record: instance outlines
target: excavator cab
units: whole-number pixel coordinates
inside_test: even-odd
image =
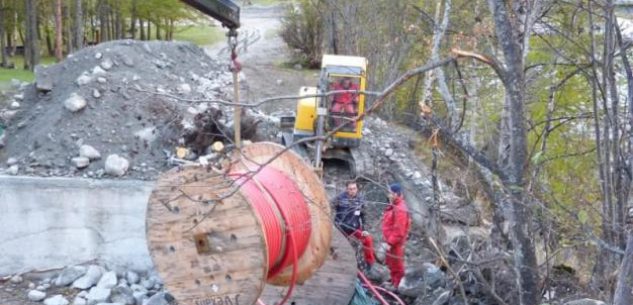
[[[367,61],[364,57],[333,55],[323,55],[318,87],[301,87],[299,93],[301,97],[297,103],[296,116],[291,134],[287,132],[283,135],[282,142],[287,145],[303,138],[326,134],[337,129],[333,136],[323,144],[320,151],[313,147],[314,153],[308,153],[306,149],[299,149],[300,153],[310,158],[318,168],[321,163],[321,159],[336,159],[346,161],[354,172],[356,168],[354,156],[362,138],[363,120],[354,121],[354,118],[365,111],[365,95],[361,93],[366,89],[366,75]],[[287,127],[293,121],[282,117],[282,128],[285,122]]]

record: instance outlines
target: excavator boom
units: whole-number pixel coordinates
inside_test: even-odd
[[[224,27],[234,30],[240,27],[240,7],[234,2],[230,0],[181,0],[181,1],[207,15],[221,22]]]

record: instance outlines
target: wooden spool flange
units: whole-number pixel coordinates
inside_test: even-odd
[[[266,163],[294,180],[308,204],[311,217],[311,234],[307,248],[297,262],[297,282],[301,283],[307,279],[322,265],[329,251],[332,229],[328,199],[321,182],[310,166],[303,162],[299,156],[289,150],[279,155],[284,148],[274,143],[256,143],[242,147],[240,155],[236,151],[224,166],[229,171],[221,172],[198,166],[191,166],[171,170],[161,175],[149,199],[146,224],[149,251],[156,268],[168,290],[180,305],[203,305],[218,304],[247,305],[254,304],[261,293],[266,282],[277,285],[289,285],[293,266],[287,267],[272,278],[268,278],[268,251],[261,219],[250,203],[248,198],[226,172],[241,172],[257,169],[258,165]],[[273,162],[267,163],[276,156]]]

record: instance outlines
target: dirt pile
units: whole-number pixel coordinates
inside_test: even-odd
[[[232,77],[225,64],[208,57],[203,50],[189,43],[152,41],[148,42],[125,40],[105,43],[80,50],[58,64],[36,70],[36,82],[26,87],[20,95],[20,106],[3,119],[6,129],[6,146],[0,150],[0,172],[12,174],[46,176],[123,177],[141,179],[153,179],[161,172],[169,168],[167,161],[177,145],[195,137],[196,119],[205,119],[207,114],[220,121],[222,126],[230,126],[230,110],[210,103],[196,102],[191,100],[228,101],[227,92],[231,92]]]

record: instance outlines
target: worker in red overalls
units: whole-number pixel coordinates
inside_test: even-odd
[[[334,94],[332,106],[331,111],[334,115],[338,115],[343,114],[352,115],[356,113],[356,109],[358,101],[358,94],[355,92],[342,92]],[[359,89],[358,85],[353,82],[350,77],[344,77],[338,82],[333,83],[331,89],[335,91],[350,90],[357,90]],[[338,125],[343,124],[347,121],[340,118],[335,118],[334,120],[335,126],[340,126]]]
[[[400,184],[394,183],[389,186],[389,204],[385,210],[382,219],[382,228],[383,238],[387,245],[387,250],[385,262],[390,271],[391,283],[396,290],[404,274],[404,259],[405,245],[408,235],[410,227],[410,219],[408,209],[404,200]]]

